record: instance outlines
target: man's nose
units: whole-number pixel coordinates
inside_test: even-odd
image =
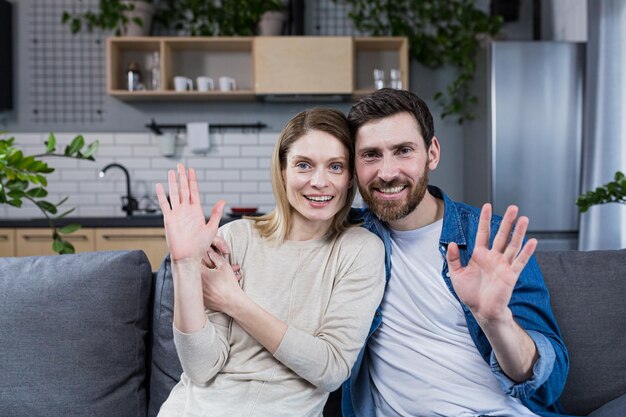
[[[382,158],[381,165],[378,173],[378,177],[384,181],[389,182],[397,178],[399,170],[397,166],[391,158]]]

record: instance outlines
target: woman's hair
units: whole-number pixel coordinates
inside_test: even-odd
[[[342,231],[350,225],[347,216],[355,196],[356,188],[352,182],[354,177],[354,152],[349,125],[344,114],[338,110],[326,108],[312,108],[299,113],[286,124],[281,133],[273,153],[270,168],[273,192],[276,200],[276,207],[269,214],[252,218],[255,222],[255,226],[263,237],[280,242],[284,241],[290,231],[292,224],[291,206],[288,199],[282,172],[286,167],[288,153],[294,143],[310,131],[321,131],[331,135],[341,142],[348,152],[348,170],[351,180],[344,205],[335,215],[326,237],[331,237]]]

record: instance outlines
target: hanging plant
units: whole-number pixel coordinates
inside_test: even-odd
[[[434,99],[443,108],[442,117],[455,116],[459,124],[475,118],[473,109],[478,98],[470,93],[470,83],[474,77],[476,52],[480,46],[481,40],[495,37],[501,28],[502,18],[498,16],[493,17],[476,8],[473,0],[451,0],[443,1],[421,0],[333,0],[347,3],[351,9],[348,15],[358,30],[365,34],[376,36],[407,36],[410,46],[409,56],[432,70],[448,64],[458,69],[458,75],[447,87],[445,91],[436,93]]]

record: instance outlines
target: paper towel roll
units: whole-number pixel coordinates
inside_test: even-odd
[[[204,122],[195,122],[193,123],[187,123],[186,127],[187,135],[187,143],[190,148],[191,152],[196,153],[206,153],[210,150],[209,128],[209,124]]]

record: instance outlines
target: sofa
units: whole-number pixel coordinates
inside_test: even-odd
[[[169,257],[165,258],[158,272],[152,273],[147,257],[141,250],[85,253],[74,255],[15,258],[0,258],[0,415],[4,417],[44,416],[137,417],[154,416],[182,372],[172,340],[172,283]],[[585,252],[544,252],[536,255],[551,294],[551,303],[570,353],[571,363],[570,374],[561,402],[570,414],[583,415],[626,393],[626,250]],[[336,392],[326,405],[325,416],[340,416]]]

